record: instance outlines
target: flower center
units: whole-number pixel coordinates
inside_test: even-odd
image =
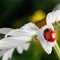
[[[56,35],[54,31],[50,28],[46,28],[48,29],[45,29],[43,33],[45,40],[49,41],[50,42],[54,42],[56,39]]]

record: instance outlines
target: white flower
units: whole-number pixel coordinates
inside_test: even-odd
[[[53,11],[47,14],[46,21],[47,24],[51,24],[55,22],[60,21],[60,10],[55,10],[57,11]]]
[[[13,30],[9,28],[2,28],[2,29],[0,29],[0,33],[4,33],[2,31],[5,31],[4,34],[6,34],[4,39],[4,38],[0,40],[0,49],[2,50],[0,51],[0,56],[2,56],[3,55],[3,57],[2,60],[8,60],[8,58],[11,58],[12,57],[12,54],[15,48],[17,48],[17,51],[18,53],[22,53],[23,52],[23,50],[28,50],[30,44],[29,42],[31,39],[32,36],[37,35],[40,42],[43,48],[46,51],[47,54],[51,54],[52,51],[52,48],[55,44],[56,43],[56,40],[55,39],[56,36],[55,36],[55,34],[51,34],[54,33],[54,29],[53,29],[53,26],[51,24],[43,26],[42,28],[39,29],[35,24],[31,23],[25,24],[24,26],[19,29],[13,29]],[[43,33],[46,33],[44,32],[45,30],[48,29],[47,33],[48,32],[48,35],[46,34],[46,38],[45,37]],[[53,38],[53,41],[48,40],[50,38],[50,39]],[[51,31],[52,33],[49,32],[49,29],[51,29],[52,31]],[[11,32],[10,30],[12,30]],[[47,36],[49,36],[49,38]],[[7,37],[10,36],[10,37]],[[6,29],[6,31],[5,30]],[[48,38],[46,39],[46,38]],[[8,31],[7,30],[8,30]],[[7,32],[6,32],[7,31]],[[10,31],[10,32],[9,31]],[[6,33],[5,33],[6,32]]]

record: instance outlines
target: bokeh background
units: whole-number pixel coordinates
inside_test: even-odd
[[[30,22],[29,21],[30,15],[31,17],[33,13],[38,10],[43,10],[45,13],[46,14],[51,11],[52,11],[55,6],[60,2],[60,0],[0,0],[0,28],[5,27],[15,28],[19,28],[26,23]],[[31,45],[28,51],[24,51],[23,54],[18,54],[16,50],[15,50],[11,59],[8,60],[58,60],[55,53],[53,51],[52,54],[48,55],[45,53],[41,46],[40,46],[38,41],[34,42],[32,40]]]
[[[49,11],[53,11],[52,10],[56,4],[58,4],[60,1],[60,0],[0,0],[0,27],[10,27],[17,28],[26,23],[26,22],[30,22],[28,20],[29,16],[30,16],[37,10],[42,10],[46,13],[51,12]]]

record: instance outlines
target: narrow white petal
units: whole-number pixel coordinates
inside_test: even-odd
[[[28,50],[28,49],[30,45],[30,43],[23,43],[25,44],[21,44],[21,45],[17,47],[17,52],[21,54],[23,53],[23,50]]]
[[[54,16],[57,18],[56,21],[60,21],[60,10],[56,10],[55,12],[57,16]]]
[[[46,23],[49,24],[53,23],[57,20],[55,20],[56,17],[54,15],[55,12],[54,11],[49,13],[48,12],[46,19]]]
[[[46,42],[48,41],[45,41],[41,35],[41,33],[39,33],[40,31],[38,33],[38,37],[41,44],[43,48],[47,54],[51,54],[52,50],[52,47]]]
[[[0,57],[4,55],[5,52],[9,50],[10,49],[3,49],[1,50],[0,51]]]
[[[53,44],[50,43],[44,39],[43,35],[43,31],[47,28],[52,28],[54,30],[52,26],[53,25],[46,25],[42,27],[37,33],[39,40],[40,41],[42,46],[47,53],[50,54],[52,51]]]
[[[30,43],[25,43],[24,45],[23,43],[23,48],[24,50],[28,50],[30,45]]]
[[[21,30],[25,30],[29,31],[32,30],[37,31],[39,28],[33,23],[30,23],[26,24],[19,29]]]
[[[22,54],[23,52],[23,50],[28,50],[28,49],[30,45],[30,43],[26,43],[22,44],[19,46],[17,48],[18,53]]]
[[[2,34],[6,34],[14,29],[10,28],[0,28],[0,33]]]
[[[47,14],[47,16],[46,20],[47,24],[51,24],[57,21],[60,21],[60,10],[55,10],[57,11],[53,11]]]
[[[23,36],[28,36],[26,37],[30,36],[30,37],[36,34],[36,31],[29,31],[25,30],[27,31],[23,30],[15,29],[17,30],[14,30],[5,35],[6,38],[8,35],[11,36],[20,36],[18,37]]]
[[[52,11],[51,13],[53,14],[53,22],[50,23],[52,23],[56,22],[60,20],[60,10],[56,10],[55,12],[54,10],[54,15]]]
[[[35,35],[37,30],[39,29],[36,25],[32,23],[27,23],[29,24],[26,24],[19,29],[16,29],[12,31],[5,35],[7,36],[5,36],[6,38],[9,34],[11,36],[15,36],[28,35]]]
[[[23,43],[29,42],[29,40],[30,42],[29,37],[6,37],[8,38],[1,39],[0,42],[0,49],[2,49],[13,48],[22,44]]]
[[[2,60],[7,60],[12,57],[12,56],[14,49],[11,49],[6,52],[4,54],[2,58]]]
[[[20,54],[24,53],[23,52],[23,48],[21,44],[20,46],[17,47],[17,52]]]

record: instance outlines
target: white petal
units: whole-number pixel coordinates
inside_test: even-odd
[[[6,34],[14,29],[10,28],[0,28],[0,33],[2,34]]]
[[[60,10],[57,10],[56,13],[57,16],[54,17],[57,17],[56,21],[60,21]]]
[[[60,21],[60,10],[55,10],[57,11],[53,11],[47,14],[47,16],[46,20],[47,24],[51,24],[57,21]]]
[[[11,48],[15,48],[17,46],[22,45],[20,44],[25,43],[30,41],[29,38],[29,37],[6,37],[8,38],[1,39],[0,42],[0,49],[4,49]]]
[[[58,4],[54,7],[53,11],[60,10],[60,3]]]
[[[52,47],[46,42],[48,41],[44,41],[42,35],[41,37],[41,33],[40,35],[38,31],[38,37],[43,48],[47,54],[51,54],[52,50]]]
[[[30,43],[25,43],[24,45],[23,43],[23,48],[24,50],[28,50],[30,45]]]
[[[40,41],[42,46],[47,53],[50,54],[52,51],[53,44],[54,42],[52,44],[45,40],[43,36],[43,31],[47,28],[52,28],[54,30],[52,25],[46,25],[42,27],[37,33],[39,40]]]
[[[21,44],[20,46],[17,47],[17,52],[20,54],[24,53],[23,52],[23,48]]]
[[[56,10],[55,12],[54,10],[54,14],[51,12],[53,15],[53,19],[54,21],[53,24],[56,20],[56,22],[59,21],[60,21],[60,10]]]
[[[6,38],[8,35],[11,36],[20,36],[18,37],[24,36],[28,36],[26,37],[30,36],[30,37],[36,34],[36,31],[29,31],[25,30],[27,31],[23,30],[18,29],[14,30],[5,35]]]
[[[23,52],[23,50],[28,50],[28,49],[30,45],[30,43],[27,43],[23,44],[17,47],[17,49],[18,53],[22,54]]]
[[[57,20],[54,19],[57,17],[54,17],[54,12],[55,14],[54,10],[53,12],[48,13],[46,19],[46,23],[49,24],[53,23]]]
[[[7,60],[12,57],[12,56],[14,49],[11,49],[6,52],[4,54],[2,58],[2,60]]]
[[[0,50],[0,58],[3,54],[4,55],[5,52],[9,50],[10,49],[4,49]]]
[[[9,36],[7,35],[14,36],[20,36],[26,33],[28,36],[28,34],[33,35],[35,35],[37,30],[39,29],[36,25],[32,23],[27,23],[29,24],[26,24],[19,29],[16,29],[12,31],[7,34],[6,35],[5,37]]]
[[[21,30],[25,30],[29,31],[32,30],[37,31],[39,28],[33,23],[30,23],[26,24],[19,29]]]
[[[56,44],[56,40],[53,42],[47,42],[50,46],[54,47]]]

